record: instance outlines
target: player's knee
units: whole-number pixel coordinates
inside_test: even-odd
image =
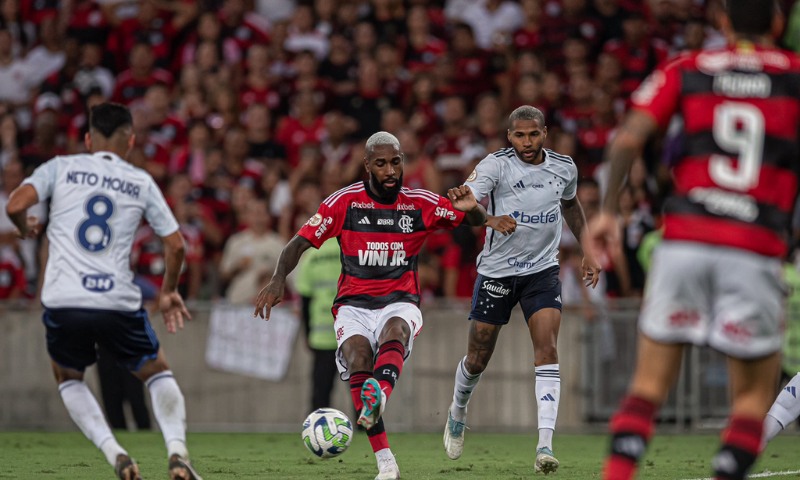
[[[558,363],[558,354],[556,346],[552,345],[544,345],[540,346],[535,346],[535,365],[547,365],[554,364]]]
[[[411,331],[408,325],[404,320],[398,318],[394,318],[389,321],[383,329],[380,336],[379,343],[382,344],[391,341],[398,341],[406,346],[410,337]]]
[[[464,363],[465,368],[469,374],[475,375],[483,373],[487,366],[491,355],[472,354],[468,354]]]

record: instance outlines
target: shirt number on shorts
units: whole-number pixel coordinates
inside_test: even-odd
[[[88,200],[85,206],[86,217],[78,226],[76,233],[77,240],[81,247],[90,252],[94,253],[103,251],[110,245],[112,238],[112,231],[108,221],[114,213],[114,205],[111,199],[103,195],[95,195]]]
[[[719,186],[735,190],[746,191],[754,187],[758,184],[762,160],[765,126],[764,116],[760,109],[750,104],[739,102],[725,102],[716,106],[714,110],[713,129],[713,137],[718,146],[728,152],[738,155],[737,165],[733,166],[730,157],[715,154],[711,156],[709,166],[709,173],[712,180]]]

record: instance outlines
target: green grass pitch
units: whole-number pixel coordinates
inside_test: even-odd
[[[319,460],[307,452],[301,441],[298,434],[205,433],[189,434],[189,444],[194,464],[205,480],[226,479],[291,479],[372,480],[378,471],[365,434],[358,432],[348,451],[336,459]],[[390,440],[404,479],[473,479],[502,480],[544,478],[533,473],[534,435],[478,434],[467,432],[464,454],[460,460],[452,461],[445,456],[440,434],[390,434]],[[113,470],[105,462],[101,454],[79,433],[0,432],[0,479],[114,479]],[[675,435],[661,434],[651,445],[640,471],[639,479],[697,479],[710,477],[709,461],[717,447],[718,435]],[[553,446],[562,466],[557,473],[548,477],[557,480],[598,479],[603,455],[607,449],[608,437],[601,435],[557,435]],[[777,437],[751,472],[758,478],[800,478],[800,458],[796,433]],[[119,441],[138,460],[144,479],[166,478],[166,457],[161,436],[156,432],[118,434]]]

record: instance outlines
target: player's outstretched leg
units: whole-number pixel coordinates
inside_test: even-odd
[[[448,416],[444,432],[443,441],[446,452],[449,458],[454,459],[458,459],[461,455],[463,451],[464,437],[466,426],[467,406],[474,389],[480,380],[481,374],[470,374],[466,369],[465,364],[467,357],[464,357],[459,363],[456,369],[453,400],[448,410]]]
[[[800,372],[789,381],[789,382],[780,393],[768,412],[764,422],[764,436],[763,443],[768,442],[800,416],[800,388]]]
[[[102,451],[108,463],[114,468],[118,478],[125,480],[140,480],[138,468],[125,450],[121,447],[112,433],[106,421],[98,402],[83,380],[72,379],[61,382],[58,387],[60,395],[70,416],[83,433],[96,447]],[[61,368],[53,364],[56,369]]]
[[[399,468],[390,449],[384,425],[382,418],[378,418],[377,422],[372,426],[366,430],[369,441],[376,458],[379,473],[376,477],[377,480],[392,480],[400,478]],[[362,399],[362,391],[365,384],[370,380],[374,381],[370,372],[362,371],[351,373],[349,380],[352,398],[356,411],[363,411],[364,407],[364,403]]]
[[[184,397],[170,370],[165,370],[148,377],[145,383],[150,393],[154,415],[161,430],[166,446],[169,460],[168,471],[171,480],[202,480],[190,463],[186,441],[186,419]]]

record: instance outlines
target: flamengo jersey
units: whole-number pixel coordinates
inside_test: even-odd
[[[40,166],[23,182],[34,187],[40,200],[51,198],[47,237],[50,244],[42,296],[42,304],[48,308],[78,308],[135,311],[141,308],[141,291],[132,282],[133,274],[130,268],[130,255],[135,233],[143,216],[159,236],[167,236],[178,230],[178,225],[159,189],[150,175],[110,152],[95,153],[56,157]]]
[[[488,214],[495,216],[509,215],[516,220],[517,226],[514,233],[504,236],[487,227],[485,245],[477,261],[478,274],[496,278],[532,274],[558,264],[558,252],[562,228],[561,199],[569,200],[575,197],[578,177],[576,165],[570,157],[558,154],[548,149],[543,149],[544,162],[538,165],[529,164],[519,159],[512,148],[504,148],[485,157],[468,178],[466,183],[479,201],[489,195]]]
[[[384,204],[370,192],[366,182],[359,182],[342,189],[329,196],[298,233],[318,249],[328,238],[337,237],[340,245],[342,269],[334,306],[348,305],[368,309],[379,309],[399,301],[419,305],[420,295],[417,268],[417,256],[427,236],[437,229],[452,229],[462,222],[464,213],[454,209],[450,201],[446,198],[426,190],[402,188],[394,203]]]
[[[674,169],[674,195],[664,204],[664,239],[694,241],[743,249],[769,256],[783,256],[786,251],[786,235],[797,187],[796,170],[800,153],[798,136],[800,131],[800,58],[785,51],[742,43],[723,49],[695,52],[678,57],[657,69],[632,96],[634,107],[649,113],[661,127],[665,128],[674,112],[683,115],[686,136],[684,154]]]

